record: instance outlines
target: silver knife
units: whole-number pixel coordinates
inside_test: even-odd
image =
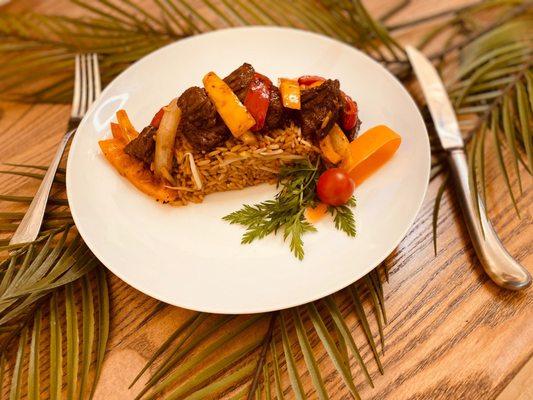
[[[473,198],[477,193],[472,191],[470,187],[466,158],[463,141],[454,111],[442,81],[432,63],[422,54],[409,45],[406,49],[409,60],[419,81],[430,111],[440,142],[447,153],[452,175],[456,183],[461,207],[472,242],[478,258],[489,277],[498,285],[507,289],[518,290],[528,287],[531,283],[531,276],[525,268],[512,258],[510,254],[504,248],[487,217],[481,199],[479,202],[480,212],[478,217]]]

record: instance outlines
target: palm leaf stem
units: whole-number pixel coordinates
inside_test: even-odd
[[[247,400],[253,400],[254,395],[258,387],[260,376],[261,371],[263,370],[263,366],[266,360],[267,352],[270,346],[270,342],[272,341],[274,328],[279,312],[274,312],[271,316],[267,332],[261,345],[261,351],[258,359],[250,388],[247,396]]]

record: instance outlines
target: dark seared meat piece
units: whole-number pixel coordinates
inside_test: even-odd
[[[204,89],[199,87],[191,87],[184,92],[178,99],[178,105],[182,112],[180,124],[177,131],[182,133],[193,147],[199,150],[208,151],[223,144],[230,137],[230,132],[218,114],[214,105],[208,97]]]
[[[255,71],[253,67],[248,63],[244,63],[244,64],[229,74],[228,76],[224,78],[224,82],[228,85],[237,96],[242,103],[244,103],[249,84],[250,84],[254,76]]]
[[[273,85],[272,86],[270,92],[270,101],[265,121],[264,129],[268,131],[280,128],[284,125],[285,121],[284,114],[284,109],[281,98],[281,94],[279,88]]]
[[[149,164],[153,161],[155,149],[155,136],[157,129],[150,125],[143,129],[139,135],[125,146],[124,151],[125,153],[138,159],[142,161],[147,164]]]
[[[336,122],[338,121],[342,105],[342,95],[340,89],[340,85],[338,80],[327,80],[319,86],[309,89],[303,90],[301,94],[301,111],[300,113],[302,133],[304,137],[308,137],[319,140],[325,137]]]

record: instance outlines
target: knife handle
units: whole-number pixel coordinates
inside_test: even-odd
[[[448,152],[448,156],[453,178],[458,186],[458,195],[465,222],[478,258],[487,274],[498,285],[509,290],[521,290],[531,285],[531,275],[523,266],[513,259],[503,246],[486,215],[482,200],[479,201],[480,217],[478,217],[470,186],[468,168],[464,149],[455,149]]]

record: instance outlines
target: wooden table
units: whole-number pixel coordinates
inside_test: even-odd
[[[385,371],[383,376],[378,373],[354,316],[347,318],[377,386],[359,385],[363,399],[492,399],[533,399],[533,290],[517,293],[501,290],[487,278],[476,259],[451,190],[445,193],[438,225],[438,255],[433,253],[431,224],[434,200],[439,183],[437,178],[430,186],[421,211],[414,225],[395,253],[390,258],[390,283],[384,285],[389,322],[385,329],[386,351],[383,360]],[[158,303],[109,274],[112,298],[111,333],[108,352],[96,398],[101,400],[128,399],[139,390],[140,384],[128,392],[127,386],[153,352],[181,322],[188,311],[170,306],[162,307],[145,322]],[[27,162],[42,164],[49,162],[67,121],[70,106],[56,105],[28,105],[0,103],[3,114],[0,120],[0,161]],[[510,253],[529,269],[533,270],[533,227],[531,213],[533,201],[533,186],[530,177],[526,178],[523,195],[517,201],[523,217],[517,218],[505,189],[502,178],[497,174],[495,161],[491,158],[488,170],[490,215],[497,230]],[[3,9],[13,11],[28,10],[63,13],[71,11],[72,6],[64,1],[21,0],[10,4]],[[469,2],[462,0],[444,2],[417,0],[394,19],[399,21]],[[342,387],[341,380],[329,360],[323,360],[320,366],[333,399],[348,399],[347,392],[335,389]],[[0,175],[1,192],[33,193],[36,184],[26,180]],[[388,1],[368,2],[370,10],[377,13],[388,8]],[[412,41],[413,33],[405,35],[405,42]],[[325,352],[317,349],[317,360]]]

